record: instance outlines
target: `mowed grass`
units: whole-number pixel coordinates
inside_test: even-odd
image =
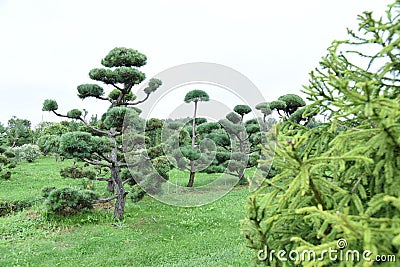
[[[222,198],[212,203],[196,208],[184,208],[164,204],[148,196],[138,203],[127,200],[124,220],[120,222],[112,220],[112,208],[106,205],[77,215],[66,217],[46,215],[42,202],[35,203],[31,208],[0,218],[0,266],[250,266],[253,254],[243,246],[244,238],[240,233],[240,220],[246,216],[244,206],[249,192],[246,186],[234,189]],[[41,187],[49,186],[61,187],[65,186],[82,187],[81,180],[62,179],[59,174],[60,167],[71,164],[71,160],[56,164],[52,158],[42,158],[31,164],[25,163],[18,165],[10,181],[0,181],[0,198],[4,200],[29,200],[40,198]],[[211,182],[214,178],[205,174],[199,174],[196,179],[201,186],[208,178]],[[106,185],[100,182],[95,185],[97,191],[104,193]],[[185,180],[185,173],[173,172],[171,178],[181,177]]]

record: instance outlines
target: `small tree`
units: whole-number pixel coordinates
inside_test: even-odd
[[[12,118],[8,120],[8,126],[6,132],[6,133],[8,140],[8,145],[12,147],[16,146],[20,146],[26,144],[28,144],[33,142],[33,132],[31,129],[31,123],[29,120],[25,119],[20,119],[14,116]]]
[[[188,151],[187,155],[189,156],[190,162],[190,174],[189,181],[187,185],[187,187],[193,187],[195,175],[195,164],[194,162],[197,156],[198,155],[194,152],[196,147],[196,118],[197,112],[198,102],[207,101],[209,101],[209,97],[207,93],[201,90],[192,90],[186,94],[184,99],[185,103],[188,103],[193,102],[194,104],[194,112],[192,120],[192,138],[191,145],[192,149],[190,153]]]
[[[78,158],[90,164],[109,168],[111,175],[108,181],[110,189],[114,189],[115,195],[101,201],[104,202],[116,199],[114,213],[114,218],[122,220],[127,193],[123,185],[133,180],[132,176],[123,180],[120,173],[122,169],[136,166],[140,164],[140,155],[130,159],[137,162],[125,162],[124,153],[128,153],[126,146],[122,144],[122,135],[128,128],[133,129],[139,134],[145,131],[145,122],[139,116],[140,110],[133,107],[147,100],[151,94],[161,85],[161,81],[156,79],[150,79],[148,86],[144,89],[145,97],[138,101],[131,88],[145,80],[145,74],[138,69],[146,64],[147,59],[145,55],[133,49],[118,47],[111,50],[101,63],[105,68],[94,68],[88,73],[91,79],[111,86],[113,90],[107,95],[102,87],[97,84],[82,84],[77,87],[79,98],[84,99],[91,97],[108,102],[110,105],[107,111],[102,117],[101,121],[96,121],[97,125],[93,125],[85,120],[83,112],[74,108],[65,115],[58,113],[58,103],[54,100],[44,100],[43,111],[50,111],[58,116],[72,119],[82,122],[90,132],[76,131],[67,133],[62,136],[60,142],[60,149],[67,156]],[[144,143],[144,137],[136,138],[134,133],[127,134],[126,138]],[[141,145],[139,144],[129,149],[133,150]],[[124,120],[129,121],[127,125],[123,124]]]

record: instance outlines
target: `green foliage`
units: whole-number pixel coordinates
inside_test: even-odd
[[[271,104],[267,102],[263,102],[258,104],[254,107],[258,110],[260,110],[261,114],[262,112],[264,116],[264,120],[265,122],[265,117],[271,114],[272,113],[272,109],[274,109],[269,105]],[[276,108],[276,105],[273,107]],[[278,104],[279,106],[279,101]]]
[[[184,102],[188,103],[191,102],[208,101],[209,101],[209,96],[205,91],[199,90],[194,90],[190,91],[185,95]]]
[[[278,110],[276,111],[285,110],[286,108],[286,102],[279,100],[275,100],[277,101],[273,101],[269,103],[269,105],[272,111],[273,110]]]
[[[45,155],[47,155],[51,153],[57,153],[59,152],[60,140],[60,136],[56,135],[43,135],[38,139],[37,144],[39,147],[41,152]]]
[[[96,98],[100,97],[104,95],[104,89],[100,86],[96,84],[82,84],[77,87],[78,93],[78,97],[82,99],[84,99],[88,97],[96,97]]]
[[[92,69],[89,73],[89,77],[94,80],[102,82],[106,84],[124,84],[135,85],[140,83],[145,80],[145,74],[138,70],[133,68],[125,67],[121,67],[113,70],[109,69],[99,68]]]
[[[6,130],[6,135],[8,139],[8,145],[11,146],[20,146],[26,144],[32,143],[33,139],[33,132],[31,129],[31,123],[29,120],[25,119],[20,119],[14,116],[12,118],[8,120],[8,126]]]
[[[201,153],[198,148],[193,148],[190,146],[184,146],[186,147],[181,147],[180,150],[183,156],[188,159],[193,161],[199,159],[201,155]]]
[[[10,149],[13,154],[14,154],[17,161],[21,161],[25,160],[29,162],[32,162],[40,156],[41,154],[39,146],[30,144],[25,144],[23,145],[18,147],[14,147]]]
[[[84,209],[92,209],[93,207],[92,201],[98,199],[99,197],[95,192],[88,190],[80,190],[69,187],[64,188],[56,189],[49,192],[46,200],[44,205],[48,213],[52,213],[62,215],[74,214]]]
[[[225,131],[223,131],[216,133],[214,132],[206,135],[205,138],[211,139],[216,145],[220,147],[227,148],[231,145],[231,142],[229,136]]]
[[[397,1],[389,8],[386,19],[374,19],[369,11],[359,16],[360,26],[358,34],[349,30],[350,38],[346,41],[334,41],[317,69],[311,73],[310,83],[304,90],[312,104],[304,109],[302,118],[320,109],[327,118],[327,123],[320,123],[315,127],[305,127],[294,120],[286,120],[278,129],[279,133],[274,165],[280,172],[268,181],[248,199],[248,216],[243,222],[243,231],[247,239],[247,245],[257,251],[262,250],[267,244],[269,249],[280,250],[314,251],[317,257],[323,259],[318,262],[319,266],[348,266],[349,262],[331,262],[328,256],[322,257],[325,249],[337,249],[337,239],[344,238],[348,245],[344,250],[371,251],[371,260],[377,255],[394,255],[399,259],[400,211],[400,170],[400,109],[399,72],[400,56],[398,52],[399,37],[398,32],[400,3]],[[378,262],[370,261],[350,262],[351,266],[371,266]],[[271,259],[267,258],[265,264],[271,266],[278,266],[282,263],[275,258]],[[315,261],[299,260],[298,264],[311,267]],[[259,162],[265,166],[269,166],[272,158],[266,157]],[[271,147],[265,147],[265,156],[271,151]],[[377,49],[370,50],[372,43]]]
[[[60,176],[64,178],[86,178],[92,180],[96,178],[96,171],[90,168],[84,168],[83,166],[75,165],[71,165],[73,166],[68,166],[60,169]]]
[[[163,146],[164,145],[156,145],[158,146],[151,147],[147,149],[147,155],[152,159],[154,159],[163,155],[164,155]]]
[[[113,90],[109,93],[108,97],[114,100],[117,100],[120,95],[121,95],[121,91],[119,89],[115,89]]]
[[[82,111],[81,111],[77,109],[73,109],[67,112],[67,117],[73,119],[80,119],[82,115]]]
[[[65,134],[61,137],[60,144],[60,149],[63,154],[68,157],[75,158],[91,158],[94,154],[100,155],[106,153],[110,151],[110,141],[106,138],[99,137],[93,136],[89,133],[85,132],[80,132],[70,132]]]
[[[58,105],[56,101],[54,100],[46,99],[43,104],[42,111],[54,111],[58,109]]]
[[[241,116],[238,115],[238,114],[234,112],[231,112],[227,114],[226,117],[229,121],[235,124],[239,123],[241,120]]]
[[[122,47],[117,47],[113,49],[112,49],[101,62],[102,65],[106,67],[112,68],[113,67],[139,67],[144,66],[147,62],[147,57],[143,54],[134,49]]]
[[[151,146],[156,146],[161,144],[161,136],[162,128],[164,125],[164,121],[154,118],[152,118],[146,121],[145,135],[149,138],[149,142]]]
[[[11,178],[12,172],[11,174],[11,169],[15,168],[16,165],[13,159],[15,156],[14,152],[11,151],[6,149],[6,148],[0,146],[0,179],[7,180]]]
[[[277,101],[281,101],[285,103],[285,108],[283,109],[286,115],[289,115],[295,112],[297,109],[306,105],[305,101],[299,96],[295,94],[285,94],[287,95],[280,96]]]
[[[243,117],[245,115],[251,112],[253,110],[247,105],[237,105],[234,107],[234,111],[239,114],[239,115]]]
[[[171,164],[166,156],[160,156],[152,160],[152,163],[155,169],[160,176],[166,180],[170,179],[169,178],[168,172],[171,170]]]
[[[201,118],[196,118],[195,121],[195,125],[198,126],[202,124],[207,123],[207,119],[206,118],[202,118],[200,117]],[[193,119],[189,119],[186,123],[186,124],[191,125],[192,125],[193,121]]]
[[[52,191],[56,189],[56,187],[52,186],[47,186],[42,188],[41,193],[42,197],[47,198],[50,194]]]
[[[210,133],[215,130],[217,130],[221,128],[221,125],[219,123],[215,122],[209,122],[211,123],[206,123],[200,124],[197,128],[197,133],[200,134]]]
[[[162,85],[162,81],[158,79],[152,78],[149,82],[147,87],[144,90],[145,93],[148,94],[149,94],[155,91]]]

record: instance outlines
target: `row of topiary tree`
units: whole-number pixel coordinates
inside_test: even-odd
[[[209,101],[209,95],[201,90],[194,90],[187,93],[184,99],[186,103],[194,103],[194,113],[192,118],[170,122],[154,118],[147,121],[140,117],[141,110],[135,106],[144,102],[162,84],[160,80],[152,79],[144,90],[145,97],[139,101],[132,91],[133,87],[141,83],[146,77],[138,68],[146,64],[146,56],[135,50],[120,47],[112,50],[101,62],[104,67],[94,69],[89,72],[90,78],[111,87],[111,92],[106,95],[105,90],[97,84],[84,84],[77,87],[79,98],[84,99],[91,97],[107,102],[110,106],[100,119],[93,117],[87,122],[86,118],[87,112],[73,109],[65,114],[58,113],[58,104],[55,100],[45,99],[42,111],[49,111],[60,117],[73,120],[72,122],[50,123],[42,123],[38,129],[40,133],[37,142],[44,153],[49,153],[82,161],[96,168],[84,168],[80,165],[74,165],[61,170],[62,177],[79,178],[107,181],[109,191],[115,194],[111,197],[93,201],[96,202],[107,202],[115,200],[114,218],[122,219],[127,194],[131,192],[135,200],[140,199],[146,193],[159,193],[162,189],[162,184],[169,178],[168,174],[171,168],[177,167],[189,171],[188,187],[194,186],[196,172],[217,173],[226,173],[237,177],[240,184],[249,182],[244,174],[246,168],[257,166],[261,153],[261,145],[263,141],[263,133],[271,129],[275,119],[266,119],[275,109],[279,115],[289,115],[300,121],[297,110],[306,104],[299,96],[292,94],[282,96],[276,101],[260,104],[255,107],[263,113],[263,119],[253,118],[246,121],[244,117],[252,112],[252,108],[246,105],[238,105],[223,119],[213,123],[197,116],[198,102]],[[125,189],[126,183],[132,187],[131,191]]]

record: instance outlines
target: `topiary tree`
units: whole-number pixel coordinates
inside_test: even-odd
[[[209,97],[207,93],[201,90],[191,90],[193,91],[189,91],[185,96],[184,101],[186,103],[194,102],[194,112],[192,120],[192,132],[191,149],[184,149],[184,150],[190,161],[190,175],[187,187],[193,187],[195,175],[195,167],[194,162],[197,158],[198,152],[197,154],[196,145],[196,118],[197,112],[198,102],[209,101]]]
[[[251,113],[251,108],[246,105],[238,105],[234,107],[234,111],[227,114],[225,119],[220,120],[219,122],[230,137],[230,139],[234,142],[231,146],[231,156],[225,164],[227,168],[226,172],[239,178],[239,183],[248,183],[244,175],[245,170],[248,165],[249,155],[252,151],[251,150],[251,145],[252,145],[249,141],[252,135],[260,131],[260,128],[257,123],[255,124],[251,123],[245,124],[243,120],[245,115]],[[223,164],[223,160],[219,164]],[[221,157],[222,159],[226,157]]]
[[[260,111],[263,115],[263,121],[265,124],[266,120],[266,117],[272,113],[272,110],[270,104],[267,102],[263,102],[258,104],[254,107],[258,110],[260,110]]]
[[[299,96],[295,94],[285,94],[287,95],[283,95],[278,98],[278,101],[281,101],[285,103],[284,108],[282,109],[285,115],[288,116],[289,116],[294,113],[297,109],[306,105],[305,101]]]
[[[276,110],[280,116],[283,116],[281,112],[283,112],[286,108],[286,103],[284,101],[278,100],[276,100],[269,103],[269,104],[271,111]]]
[[[313,251],[318,259],[318,266],[371,266],[378,263],[384,266],[395,266],[396,262],[375,262],[375,255],[393,255],[398,259],[400,255],[400,178],[400,116],[400,59],[399,48],[400,2],[397,1],[388,7],[385,18],[375,19],[369,11],[359,16],[359,32],[349,31],[349,41],[334,41],[317,69],[311,73],[310,83],[304,90],[312,104],[303,112],[303,117],[317,109],[320,114],[326,115],[328,121],[311,128],[303,126],[292,120],[285,121],[281,128],[274,162],[280,169],[280,173],[271,180],[266,180],[264,185],[248,199],[248,216],[243,222],[243,231],[248,241],[247,245],[258,252],[268,245],[269,249],[301,252],[306,251]],[[370,260],[337,261],[333,262],[325,253],[328,248],[344,254],[350,251],[368,252]],[[264,259],[267,266],[294,266],[294,262],[281,262],[276,255]],[[305,266],[315,265],[316,261],[299,258],[296,263]],[[344,239],[347,247],[339,246],[338,239]]]
[[[133,87],[143,82],[146,75],[138,69],[145,65],[147,60],[145,55],[133,49],[118,47],[111,50],[101,62],[104,67],[92,69],[89,73],[89,77],[93,80],[110,86],[114,89],[106,96],[104,88],[97,84],[82,84],[77,87],[79,98],[84,99],[91,97],[107,102],[111,105],[103,115],[100,121],[94,120],[90,123],[85,120],[85,113],[77,109],[72,109],[65,115],[58,112],[58,103],[54,100],[46,99],[41,110],[52,112],[58,116],[79,121],[84,125],[89,132],[80,129],[64,134],[60,141],[60,150],[67,156],[77,158],[89,164],[106,167],[110,170],[109,187],[116,195],[101,201],[106,202],[116,199],[114,213],[114,218],[122,219],[124,210],[127,192],[124,187],[126,183],[134,181],[132,176],[123,180],[121,176],[121,170],[128,167],[133,167],[140,164],[140,156],[130,159],[133,163],[125,162],[124,155],[127,146],[122,145],[122,135],[128,126],[134,129],[140,134],[145,131],[145,121],[139,117],[140,109],[134,107],[147,100],[151,94],[161,85],[161,81],[157,79],[151,79],[144,90],[145,98],[136,101],[136,97],[132,92]],[[132,134],[125,137],[134,141],[143,140],[136,147],[144,143],[144,137],[137,138]],[[123,125],[125,118],[130,125]]]

